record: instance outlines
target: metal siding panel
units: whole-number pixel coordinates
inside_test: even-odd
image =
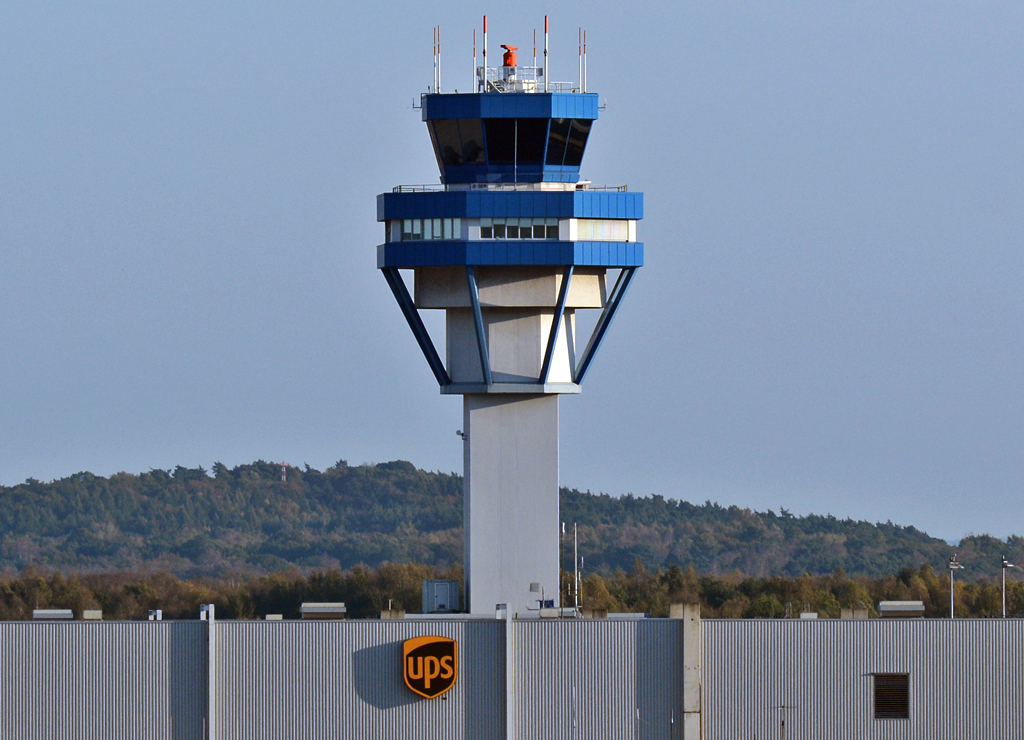
[[[937,740],[971,737],[1010,738],[1024,735],[1024,675],[1019,668],[1024,642],[1024,620],[943,620],[709,620],[704,622],[704,724],[708,740],[757,734],[761,738],[782,737],[781,717],[784,713],[789,737],[858,737],[897,740],[926,737]],[[910,720],[873,720],[873,674],[877,672],[906,672],[910,674]]]
[[[682,715],[682,623],[677,620],[523,620],[512,625],[516,671],[517,725],[521,736],[539,740],[570,738],[638,738],[642,740],[676,740]]]
[[[504,736],[504,623],[487,620],[384,620],[376,621],[348,621],[218,622],[218,737],[227,740],[283,740],[316,737],[349,738],[460,738],[485,740]],[[401,643],[407,638],[436,633],[456,640],[459,646],[459,675],[454,687],[441,698],[428,700],[415,696],[403,683],[401,667]]]
[[[78,738],[202,740],[206,698],[206,623],[197,622],[73,622],[58,623],[0,622],[0,737],[23,739]]]

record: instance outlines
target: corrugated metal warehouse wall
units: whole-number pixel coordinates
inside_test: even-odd
[[[685,620],[476,620],[411,620],[215,622],[215,740],[400,737],[478,739],[506,738],[506,696],[511,696],[513,735],[524,740],[612,738],[682,740],[683,656]],[[1024,620],[708,620],[699,626],[702,633],[702,740],[866,738],[884,739],[1024,738]],[[0,739],[102,738],[195,739],[205,737],[208,622],[0,622]],[[452,638],[459,644],[459,679],[445,698],[423,700],[405,688],[401,673],[402,641],[429,633]],[[910,720],[873,719],[873,673],[910,675]],[[510,637],[512,666],[505,665],[506,629]]]
[[[0,624],[0,738],[18,740],[90,739],[202,740],[206,705],[206,624],[198,622],[9,622]]]
[[[958,740],[966,738],[1024,738],[1024,620],[913,620],[708,620],[703,623],[703,715],[706,740],[844,738]],[[910,673],[910,720],[874,720],[873,715],[873,673]]]
[[[425,740],[436,738],[492,739],[505,736],[504,653],[505,625],[497,620],[384,620],[376,621],[216,622],[217,740],[275,740],[319,738],[413,738]],[[459,673],[454,687],[441,698],[425,701],[406,688],[402,675],[402,641],[422,635],[437,635],[452,638],[459,644]]]
[[[681,735],[679,728],[682,716],[682,657],[683,623],[679,620],[642,619],[638,620],[526,620],[513,623],[513,643],[515,647],[515,678],[518,734],[521,738],[571,740],[579,738],[636,738],[640,740],[673,740]]]

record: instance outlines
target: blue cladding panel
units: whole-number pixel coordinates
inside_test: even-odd
[[[391,242],[377,247],[377,267],[411,268],[423,266],[486,265],[568,265],[614,267],[639,267],[643,265],[643,245],[639,243],[617,242],[583,242],[491,240],[471,242],[438,240],[427,242]]]
[[[377,221],[410,218],[448,218],[511,217],[522,216],[568,218],[624,218],[641,219],[643,215],[643,193],[582,191],[560,192],[537,192],[533,191],[497,192],[452,191],[433,193],[387,193],[377,196]]]
[[[599,111],[598,95],[591,93],[470,93],[466,94],[430,94],[422,97],[422,119],[426,121],[436,119],[490,118],[571,118],[597,120]]]

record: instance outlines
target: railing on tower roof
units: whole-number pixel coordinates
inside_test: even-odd
[[[524,93],[545,92],[544,77],[544,71],[543,67],[523,66],[486,67],[480,66],[477,70],[477,92],[518,93]],[[547,92],[566,93],[574,93],[579,92],[579,84],[572,82],[556,82],[548,81],[547,86]]]
[[[438,192],[461,190],[512,191],[527,189],[535,183],[475,183],[461,184],[455,187],[439,184],[398,185],[393,187],[393,193]],[[579,191],[603,191],[628,192],[628,185],[594,185],[588,182],[569,183],[572,187],[567,189]]]

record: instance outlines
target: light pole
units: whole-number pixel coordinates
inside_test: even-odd
[[[1007,559],[1003,555],[1001,564],[1002,584],[1002,617],[1006,619],[1006,597],[1005,580],[1006,568],[1014,568],[1015,566],[1007,561]]]
[[[958,569],[963,569],[964,567],[957,559],[957,554],[954,553],[949,559],[948,566],[950,573],[950,618],[954,619],[954,600],[953,579],[954,571]]]

